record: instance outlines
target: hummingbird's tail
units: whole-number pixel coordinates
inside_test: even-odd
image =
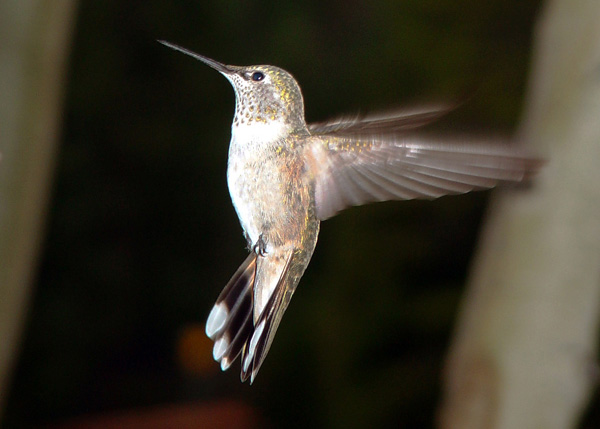
[[[242,362],[241,379],[244,383],[249,377],[252,384],[268,352],[282,317],[289,303],[300,277],[290,276],[291,261],[294,256],[294,249],[287,249],[280,253],[273,251],[269,256],[258,258],[257,278],[255,288],[255,313],[253,331],[242,351]],[[264,302],[259,295],[266,293],[268,300]],[[268,287],[272,292],[265,292]],[[271,284],[273,289],[266,284]]]
[[[294,254],[294,249],[289,249],[280,253],[272,252],[266,257],[258,257],[253,251],[234,274],[219,296],[206,322],[206,334],[214,341],[213,358],[220,363],[223,371],[229,368],[231,363],[242,353],[241,380],[245,381],[249,378],[252,383],[268,352],[277,329],[299,279],[299,275],[290,277],[290,263]]]
[[[213,354],[214,359],[221,363],[221,367],[224,372],[238,356],[254,329],[253,318],[253,292],[256,275],[256,262],[257,256],[253,251],[234,274],[219,296],[206,322],[206,335],[214,341]]]

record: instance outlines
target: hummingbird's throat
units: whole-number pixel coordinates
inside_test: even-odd
[[[234,121],[232,125],[232,136],[235,141],[239,143],[243,143],[247,142],[252,143],[262,142],[266,143],[279,140],[289,135],[290,130],[288,125],[282,121]]]
[[[267,102],[257,102],[254,97],[236,99],[236,112],[232,126],[232,130],[234,135],[241,140],[253,140],[272,141],[277,140],[285,136],[291,131],[291,127],[287,118],[285,107],[278,100],[274,99]]]
[[[280,106],[270,105],[265,105],[261,106],[256,103],[242,101],[236,103],[236,112],[234,122],[240,125],[256,123],[271,123],[281,121],[283,121],[282,109]]]

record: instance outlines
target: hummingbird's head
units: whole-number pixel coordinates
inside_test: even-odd
[[[248,128],[259,129],[263,125],[269,125],[269,131],[275,131],[276,135],[283,135],[306,130],[303,98],[299,85],[290,73],[278,67],[267,65],[241,66],[226,65],[167,42],[158,41],[162,44],[198,59],[224,75],[230,82],[234,88],[236,99],[236,112],[232,127],[241,129]]]

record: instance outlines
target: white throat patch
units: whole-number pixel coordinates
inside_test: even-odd
[[[243,144],[249,142],[263,142],[267,143],[279,140],[287,135],[285,123],[279,121],[269,122],[260,122],[254,121],[249,124],[232,125],[232,135],[237,144]]]

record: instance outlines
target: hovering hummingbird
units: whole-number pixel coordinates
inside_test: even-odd
[[[313,254],[321,222],[346,208],[376,201],[437,198],[449,194],[460,194],[475,190],[491,188],[502,182],[520,182],[536,171],[540,163],[514,147],[499,143],[474,144],[466,141],[441,141],[417,136],[414,131],[447,113],[449,108],[425,109],[406,112],[392,112],[376,116],[342,118],[328,122],[309,124],[305,122],[303,97],[298,83],[286,70],[270,65],[238,66],[226,65],[165,41],[159,41],[163,45],[191,56],[221,73],[234,87],[236,102],[227,168],[227,180],[232,201],[240,221],[250,253],[221,292],[206,321],[206,334],[214,341],[213,356],[225,371],[241,353],[241,380],[253,382],[268,352],[282,317]]]

